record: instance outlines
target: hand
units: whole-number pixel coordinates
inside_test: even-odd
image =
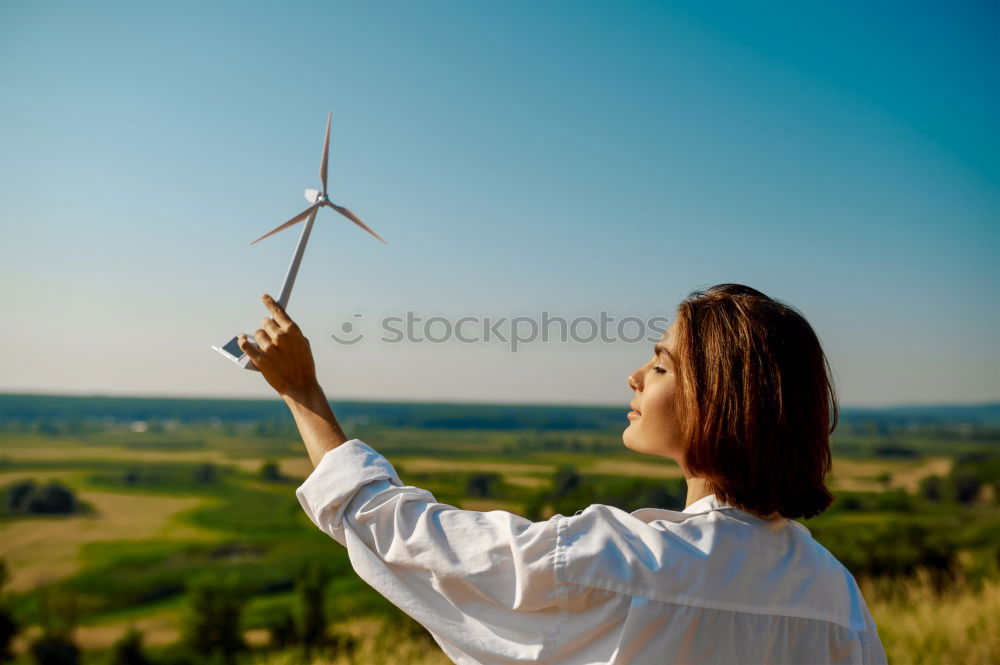
[[[245,334],[239,336],[238,345],[250,358],[269,384],[283,397],[301,398],[319,388],[309,341],[303,335],[297,324],[290,319],[283,309],[267,294],[263,294],[262,300],[273,316],[262,319],[262,327],[253,334],[259,348],[253,346]]]

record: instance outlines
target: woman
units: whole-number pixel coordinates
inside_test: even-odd
[[[793,518],[817,516],[833,501],[823,482],[831,463],[828,436],[836,424],[837,408],[825,356],[811,327],[796,311],[748,287],[726,283],[691,295],[678,307],[676,319],[646,362],[627,378],[634,395],[622,441],[633,451],[672,458],[683,468],[688,490],[684,511],[645,508],[631,513],[597,503],[574,515],[533,522],[505,511],[475,512],[441,504],[426,490],[404,485],[389,462],[365,443],[345,437],[318,383],[307,338],[268,295],[263,298],[272,315],[254,335],[259,349],[242,336],[240,345],[290,407],[315,468],[295,494],[315,525],[346,547],[355,570],[367,582],[426,628],[455,663],[783,663],[787,664],[886,663],[874,623],[852,575]]]

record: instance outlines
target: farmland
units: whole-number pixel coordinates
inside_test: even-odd
[[[406,637],[390,641],[398,662],[446,662],[422,631],[355,576],[343,548],[316,529],[302,511],[293,492],[312,468],[284,405],[276,401],[115,399],[0,395],[0,489],[56,483],[73,491],[77,509],[60,515],[6,511],[0,519],[0,555],[10,572],[4,601],[24,628],[13,643],[19,662],[27,663],[30,643],[56,624],[82,649],[84,662],[106,662],[108,651],[131,627],[141,632],[144,648],[160,662],[188,662],[181,647],[198,583],[222,579],[242,599],[238,627],[246,642],[244,662],[298,662],[279,641],[283,624],[302,620],[302,571],[321,568],[327,576],[322,598],[329,645],[322,657],[332,662],[370,662],[386,649],[385,631]],[[847,412],[834,441],[835,462],[830,484],[839,499],[830,510],[805,524],[860,580],[890,653],[934,653],[913,648],[921,624],[941,623],[940,615],[920,607],[962,607],[962,615],[1000,635],[996,616],[983,613],[996,605],[1000,522],[997,513],[1000,425],[995,407]],[[405,483],[429,489],[439,501],[474,510],[502,509],[538,519],[604,502],[630,511],[645,506],[679,509],[684,505],[684,481],[675,463],[634,453],[622,447],[623,409],[470,405],[333,403],[346,431],[388,456]],[[975,653],[950,644],[947,652],[962,662],[988,662]]]

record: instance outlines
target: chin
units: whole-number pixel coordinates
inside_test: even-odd
[[[627,428],[623,433],[622,440],[625,447],[635,452],[654,455],[668,458],[678,462],[678,456],[671,450],[667,449],[662,445],[646,445],[643,441]]]
[[[634,437],[631,431],[631,425],[623,431],[622,437],[622,441],[625,447],[638,452],[643,452],[635,447],[636,442],[634,441]]]

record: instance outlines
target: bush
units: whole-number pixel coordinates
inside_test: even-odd
[[[844,511],[859,512],[911,512],[913,508],[913,499],[905,490],[898,488],[893,490],[878,492],[838,492],[834,504],[830,507],[830,512]]]
[[[873,525],[864,529],[851,526],[830,527],[814,524],[810,527],[815,538],[856,576],[874,576],[899,577],[907,576],[922,568],[932,571],[942,583],[952,577],[956,569],[958,546],[947,532],[921,524],[910,522],[890,522],[879,526]]]

